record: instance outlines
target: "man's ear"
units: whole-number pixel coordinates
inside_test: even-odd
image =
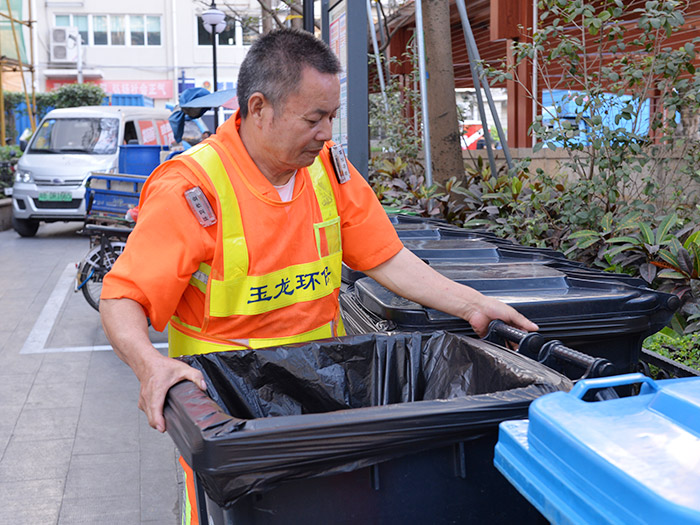
[[[262,119],[264,110],[269,109],[269,103],[261,92],[255,92],[249,97],[248,102],[248,117],[257,122],[258,122]]]

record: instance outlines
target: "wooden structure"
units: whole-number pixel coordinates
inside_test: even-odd
[[[533,27],[537,0],[465,0],[470,22],[481,58],[487,64],[499,64],[505,58],[509,63],[513,63],[511,48],[513,42],[527,37],[527,29]],[[534,104],[532,93],[539,98],[544,78],[534,78],[532,64],[519,65],[518,76],[522,82],[508,81],[501,84],[490,82],[491,87],[507,88],[508,110],[507,125],[508,143],[511,148],[528,148],[532,146],[532,139],[527,132],[539,108],[539,104]],[[454,0],[450,0],[451,7],[449,32],[452,45],[455,81],[456,88],[474,88],[460,17]],[[397,18],[393,28],[395,32],[387,51],[390,56],[402,57],[415,30],[415,19],[409,14],[416,9],[412,3],[403,7],[403,15]],[[685,13],[685,25],[668,41],[668,45],[679,47],[700,35],[700,1],[686,0]],[[630,10],[644,5],[644,0],[627,0]],[[555,85],[560,72],[550,70],[548,81]],[[634,39],[640,32],[633,28],[628,33],[628,38]],[[409,72],[406,64],[403,69],[395,68],[393,73],[404,74]],[[598,52],[591,38],[591,54]],[[696,59],[700,68],[700,51]],[[634,19],[630,17],[630,23],[636,23]]]

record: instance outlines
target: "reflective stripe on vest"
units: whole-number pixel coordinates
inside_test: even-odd
[[[202,144],[189,149],[182,158],[209,188],[212,184],[217,197],[217,233],[220,240],[216,249],[220,256],[215,253],[214,260],[223,260],[222,268],[218,271],[203,262],[189,282],[205,294],[205,328],[209,318],[239,315],[254,315],[269,312],[300,302],[320,299],[333,293],[341,285],[342,253],[340,223],[335,199],[328,174],[319,155],[308,169],[323,221],[314,225],[314,233],[319,259],[311,262],[289,266],[264,275],[248,275],[249,258],[238,201],[234,189],[218,152],[210,145]],[[339,319],[304,334],[267,339],[247,340],[241,347],[257,347],[298,342],[344,334],[341,320]],[[189,336],[176,329],[182,337],[199,339],[188,326]],[[221,347],[228,350],[223,344],[207,343]],[[174,317],[172,323],[182,326]],[[173,339],[182,340],[176,333]],[[191,158],[198,166],[191,166]],[[227,210],[226,215],[222,214],[222,208]],[[193,353],[191,348],[185,353]]]
[[[213,352],[263,348],[336,337],[345,335],[343,323],[338,320],[327,323],[320,327],[304,333],[286,337],[272,338],[257,338],[228,340],[224,342],[207,341],[196,337],[191,327],[187,327],[170,322],[168,327],[169,357],[178,357],[186,355],[195,355]]]

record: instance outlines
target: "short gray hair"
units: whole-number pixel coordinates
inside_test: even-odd
[[[310,66],[320,73],[337,74],[341,71],[340,62],[329,46],[308,32],[294,29],[280,29],[269,33],[259,38],[250,48],[240,68],[237,87],[237,94],[242,118],[246,118],[248,113],[248,102],[251,95],[256,92],[261,92],[274,107],[285,102],[288,96],[296,91],[301,80],[301,73],[304,66]]]

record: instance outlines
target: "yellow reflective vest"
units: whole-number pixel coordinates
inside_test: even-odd
[[[317,256],[301,264],[286,265],[281,261],[279,269],[262,275],[252,275],[249,269],[249,253],[246,235],[255,235],[254,231],[245,232],[236,191],[222,159],[227,154],[216,140],[211,140],[193,147],[180,156],[202,183],[217,196],[217,203],[211,203],[216,213],[217,245],[212,265],[202,263],[190,280],[190,284],[205,294],[205,312],[203,325],[199,327],[184,324],[179,318],[172,317],[169,327],[169,353],[171,357],[245,348],[259,348],[344,335],[345,331],[338,312],[300,333],[282,333],[273,338],[242,337],[224,340],[207,336],[207,328],[212,319],[234,316],[246,316],[254,326],[256,316],[277,312],[281,315],[294,315],[294,309],[289,307],[302,302],[326,299],[338,291],[341,283],[342,251],[340,219],[328,172],[320,156],[307,169],[322,218],[320,222],[313,224]],[[229,158],[226,163],[235,171],[230,175],[245,178],[238,165]]]

